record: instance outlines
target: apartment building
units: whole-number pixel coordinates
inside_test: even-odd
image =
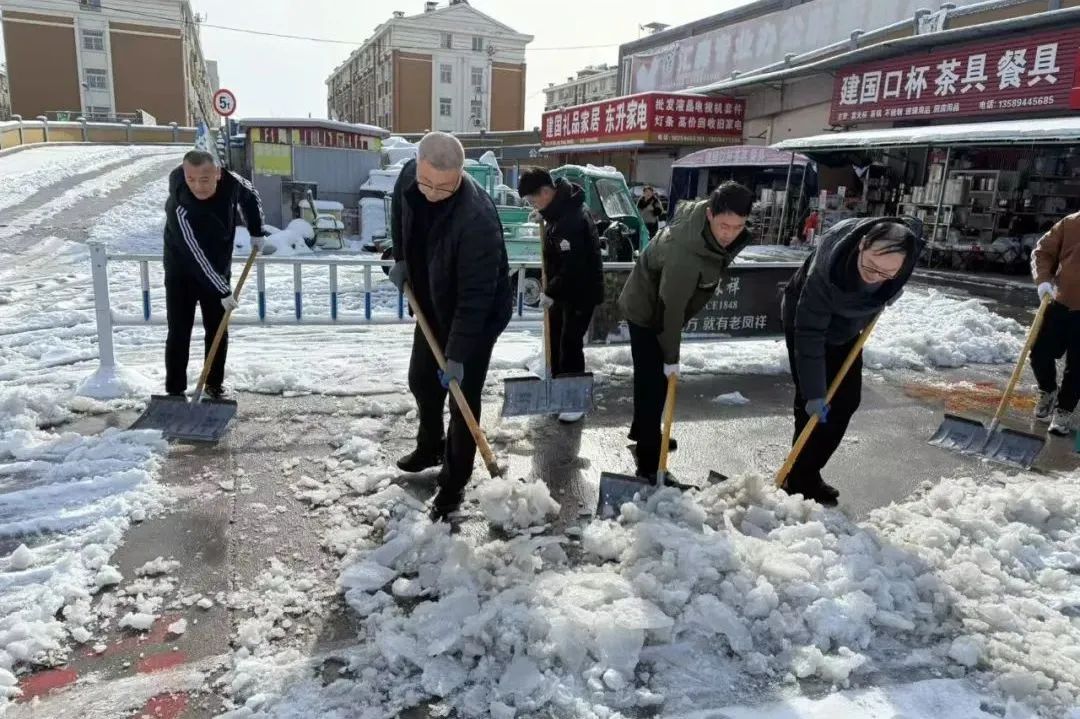
[[[553,110],[612,98],[616,96],[618,67],[603,64],[589,66],[577,72],[576,76],[568,78],[566,82],[560,84],[550,83],[545,89],[545,111]]]
[[[524,124],[526,67],[524,50],[533,37],[518,32],[472,7],[466,0],[451,0],[445,5],[426,1],[422,13],[410,16],[401,11],[377,27],[373,35],[327,78],[328,115],[332,120],[377,125],[399,133],[439,130],[450,132],[522,130]]]
[[[88,119],[136,119],[140,110],[162,124],[176,122],[187,127],[201,120],[213,122],[211,83],[199,36],[199,21],[186,0],[0,0],[12,112],[29,119],[43,114],[52,119],[84,116]]]
[[[5,65],[0,64],[0,121],[4,121],[9,119],[11,114],[8,81]]]

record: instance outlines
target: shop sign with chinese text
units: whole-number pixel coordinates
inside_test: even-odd
[[[640,140],[648,143],[694,145],[738,144],[742,137],[745,106],[742,100],[723,97],[650,92],[546,112],[543,116],[542,144],[546,146],[572,145]]]
[[[1080,28],[1013,36],[1009,39],[962,44],[920,55],[881,61],[843,69],[836,77],[830,118],[833,125],[847,125],[866,122],[979,116],[1011,116],[1016,114],[1058,112],[1080,109],[1080,80],[1077,76],[1080,47]]]

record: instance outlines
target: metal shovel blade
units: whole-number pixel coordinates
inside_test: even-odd
[[[987,430],[980,422],[947,413],[937,431],[931,438],[928,443],[963,453],[980,450],[986,443]]]
[[[599,496],[596,511],[596,517],[605,519],[613,518],[619,515],[622,505],[628,502],[632,502],[636,496],[643,499],[649,496],[656,488],[654,483],[645,478],[629,475],[606,472],[601,472]]]
[[[1045,437],[1006,428],[1002,428],[991,434],[984,449],[979,453],[992,460],[1026,469],[1030,469],[1046,443]]]
[[[227,430],[230,422],[237,412],[237,403],[233,400],[203,400],[199,402],[189,402],[183,397],[154,395],[151,399],[145,411],[132,424],[131,429],[148,429],[159,430],[166,439],[171,440],[205,443],[214,443],[220,440]]]
[[[506,379],[504,383],[504,400],[502,416],[508,417],[568,413],[588,413],[593,407],[593,395],[594,381],[592,373],[561,375],[550,380],[532,376]]]

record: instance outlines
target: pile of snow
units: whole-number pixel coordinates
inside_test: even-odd
[[[382,141],[382,153],[386,161],[385,165],[398,165],[406,161],[416,157],[417,145],[398,136],[392,136]]]
[[[720,395],[713,399],[713,402],[722,406],[742,406],[750,404],[750,400],[737,391]]]
[[[893,307],[886,309],[865,349],[865,365],[873,369],[910,369],[925,370],[937,367],[958,367],[975,363],[1004,364],[1013,362],[1022,346],[1024,330],[1017,322],[993,313],[984,302],[976,299],[959,300],[932,289],[910,288]],[[781,341],[684,343],[680,354],[683,374],[787,374],[789,369],[786,345]],[[628,346],[592,349],[587,355],[590,368],[598,372],[627,377],[632,373],[632,357]]]
[[[7,560],[0,583],[0,686],[7,687],[15,665],[32,664],[52,665],[65,658],[69,641],[86,642],[97,619],[90,608],[94,592],[120,581],[119,573],[107,564],[130,523],[161,510],[167,500],[163,489],[153,481],[167,445],[157,432],[107,430],[100,436],[86,437],[72,433],[54,434],[36,429],[41,416],[28,409],[11,416],[3,412],[4,426],[0,428],[0,476],[3,492],[0,502],[0,535],[19,546]],[[143,619],[133,616],[127,624],[141,625]],[[0,695],[11,695],[5,688]]]
[[[868,713],[881,694],[899,697],[917,715],[930,696],[972,699],[983,686],[1002,699],[980,699],[981,707],[1009,701],[1009,716],[1025,716],[1021,702],[1058,717],[1080,702],[1080,630],[1071,619],[1080,603],[1080,472],[1048,481],[1036,475],[1000,476],[989,486],[967,478],[946,479],[908,502],[875,511],[863,524],[777,491],[760,476],[744,476],[694,493],[661,490],[643,505],[625,504],[617,521],[591,521],[579,541],[563,536],[524,536],[507,541],[451,534],[445,525],[428,523],[417,503],[399,487],[389,486],[362,500],[366,511],[381,519],[381,544],[370,531],[352,542],[355,559],[340,575],[345,600],[362,622],[359,643],[344,652],[349,674],[324,691],[297,656],[278,655],[244,667],[246,674],[265,677],[260,685],[234,685],[238,699],[258,698],[241,716],[282,716],[298,710],[322,714],[362,706],[387,716],[427,701],[463,717],[546,714],[601,718],[648,710],[678,717],[731,704],[738,717],[778,692],[795,698],[797,683],[819,688],[858,686],[880,676],[929,672],[968,680],[845,693],[834,699],[796,701],[809,712],[867,702]],[[583,562],[569,562],[566,550],[577,544]]]
[[[547,486],[543,481],[536,479],[529,482],[519,479],[489,478],[480,482],[471,493],[479,503],[483,514],[490,524],[507,531],[518,530],[526,530],[543,525],[549,516],[556,516],[560,510],[560,505],[551,496]]]

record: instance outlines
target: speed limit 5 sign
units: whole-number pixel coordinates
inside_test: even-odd
[[[212,101],[215,112],[222,117],[230,117],[236,110],[237,102],[234,94],[230,90],[222,88],[215,93]]]

